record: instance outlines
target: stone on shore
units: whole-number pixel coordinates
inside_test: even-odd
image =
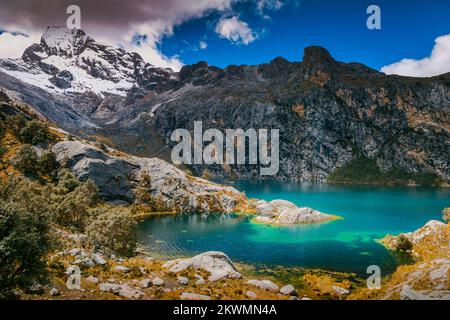
[[[193,293],[183,292],[180,298],[183,300],[211,300],[211,297],[206,295],[198,294]]]
[[[275,292],[277,292],[279,288],[278,287],[276,284],[269,280],[258,280],[252,279],[254,280],[248,280],[247,283],[260,288],[263,289]]]
[[[210,273],[208,281],[212,282],[224,278],[241,278],[242,276],[237,270],[227,255],[222,252],[214,251],[210,251],[195,256],[191,258],[183,259],[178,259],[166,262],[163,266],[171,272],[176,273],[183,271],[190,268],[204,270]]]
[[[288,295],[290,296],[295,295],[296,292],[294,287],[293,286],[289,284],[289,285],[284,286],[280,289],[280,293],[284,295]]]

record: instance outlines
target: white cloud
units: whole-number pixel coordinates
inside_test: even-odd
[[[168,57],[161,52],[157,47],[157,43],[153,42],[145,42],[139,46],[135,46],[129,47],[130,51],[136,52],[142,56],[144,60],[150,63],[155,66],[165,68],[170,68],[175,71],[179,71],[182,67],[184,65],[178,56]]]
[[[208,46],[206,42],[204,41],[200,41],[199,44],[199,49],[202,50],[206,49]]]
[[[220,37],[225,38],[236,44],[242,44],[247,45],[257,39],[258,35],[249,27],[247,23],[240,20],[235,16],[229,18],[222,18],[218,23],[215,30],[219,35]]]
[[[445,73],[450,72],[450,33],[439,37],[435,39],[435,44],[430,56],[419,60],[411,59],[402,59],[401,61],[382,67],[381,72],[388,74],[394,74],[406,76],[425,77],[439,75]]]
[[[20,34],[15,35],[15,34],[9,32],[5,32],[0,35],[0,58],[17,58],[21,57],[25,49],[34,43],[39,42],[39,37],[35,36],[27,36]]]
[[[269,10],[273,11],[281,9],[284,5],[284,3],[280,0],[258,0],[257,3],[257,10],[260,15],[267,19],[270,19],[270,17],[264,13],[264,11]]]
[[[76,3],[82,8],[82,12],[90,12],[82,17],[82,29],[96,40],[102,38],[103,42],[113,45],[121,44],[126,50],[139,52],[145,61],[159,67],[170,67],[178,70],[183,64],[178,57],[168,57],[161,52],[160,45],[164,38],[172,36],[174,32],[174,27],[191,20],[201,18],[212,12],[224,13],[231,10],[232,4],[239,0],[197,0],[193,1],[181,0],[137,0],[133,1],[111,0],[80,0]],[[6,0],[0,0],[0,23],[1,27],[14,23],[21,26],[21,31],[29,33],[39,29],[44,30],[49,25],[61,25],[65,23],[65,18],[64,14],[69,0],[60,1],[42,0],[42,5],[29,7],[28,1]],[[146,41],[140,44],[133,43],[132,38],[137,35],[147,35]],[[1,50],[6,46],[2,45]]]

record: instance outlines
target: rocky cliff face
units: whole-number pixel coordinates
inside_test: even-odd
[[[222,70],[201,63],[183,68],[180,73],[180,88],[172,92],[154,97],[152,105],[158,107],[149,114],[144,113],[145,105],[140,102],[135,103],[137,114],[130,114],[127,123],[131,123],[136,130],[156,129],[169,142],[170,133],[177,128],[186,128],[192,131],[194,119],[203,121],[204,130],[211,128],[222,130],[229,128],[271,128],[280,130],[280,169],[277,178],[324,181],[330,173],[361,156],[374,161],[383,172],[398,168],[410,173],[431,172],[445,179],[449,179],[449,127],[450,104],[448,93],[450,74],[424,80],[385,75],[358,64],[346,64],[335,61],[325,49],[316,47],[306,48],[303,63],[294,63],[278,58],[267,64],[256,66],[231,66]],[[232,175],[252,179],[258,171],[254,166],[239,166],[228,168],[218,167],[194,166],[194,171],[200,174],[206,169],[217,175]],[[131,122],[131,118],[141,120]]]
[[[71,41],[58,41],[59,36],[43,37],[42,42],[27,49],[21,61],[4,60],[0,64],[0,86],[20,93],[24,101],[35,105],[44,114],[64,127],[72,130],[81,124],[88,132],[104,135],[110,138],[123,150],[144,156],[155,156],[167,159],[174,142],[169,141],[172,131],[179,128],[193,129],[194,121],[203,121],[203,129],[280,129],[280,170],[274,178],[325,181],[330,174],[360,158],[371,160],[381,172],[398,172],[410,174],[429,174],[447,182],[450,178],[449,162],[450,140],[450,97],[449,92],[450,74],[429,78],[413,78],[385,75],[360,64],[337,62],[325,49],[318,47],[306,48],[302,62],[291,62],[279,57],[269,63],[253,66],[230,66],[224,69],[210,66],[205,62],[183,67],[179,73],[143,64],[142,59],[136,55],[98,44],[80,30],[62,34]],[[218,166],[195,165],[190,168],[199,175],[206,171],[213,176],[228,176],[240,178],[259,178],[259,166],[244,165],[234,166]],[[41,92],[29,85],[21,86],[18,79],[12,81],[1,71],[29,83],[29,76],[46,74],[46,99],[41,98]],[[89,86],[90,78],[94,79],[90,90],[79,90],[74,96],[71,89]],[[83,77],[71,71],[73,66],[84,71]],[[52,109],[41,107],[49,104],[49,100],[53,102]],[[63,115],[55,117],[53,113],[55,109]],[[104,80],[109,84],[100,89]]]

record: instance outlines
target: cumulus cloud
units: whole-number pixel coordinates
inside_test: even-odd
[[[246,22],[240,20],[235,16],[229,18],[222,18],[218,23],[215,30],[220,37],[225,38],[236,44],[242,44],[247,45],[257,39],[258,35],[250,28]]]
[[[160,67],[172,66],[176,68],[182,64],[177,57],[166,57],[158,48],[164,37],[173,36],[174,27],[192,19],[200,18],[214,11],[221,12],[231,10],[231,4],[238,0],[198,0],[194,1],[178,0],[136,0],[132,1],[114,0],[78,0],[77,4],[81,9],[81,28],[96,39],[101,37],[103,41],[115,45],[120,44],[129,50],[138,51],[146,61]],[[34,30],[44,31],[48,25],[65,25],[67,17],[66,10],[69,5],[73,4],[73,0],[61,0],[57,1],[51,0],[32,1],[26,0],[1,0],[0,5],[0,27],[13,24],[21,27],[21,31],[29,33]],[[147,39],[139,44],[132,42],[136,35],[145,35]]]
[[[450,72],[450,33],[439,37],[435,39],[435,44],[430,56],[419,60],[411,59],[402,59],[401,61],[382,67],[380,71],[389,74],[394,74],[406,76],[422,77],[426,77],[438,75],[445,73]]]
[[[206,49],[208,46],[206,42],[204,41],[200,41],[199,44],[199,49],[202,50]]]
[[[39,37],[35,36],[29,36],[21,34],[16,34],[9,32],[3,32],[0,36],[0,58],[17,58],[21,57],[25,49],[34,43],[39,42]]]

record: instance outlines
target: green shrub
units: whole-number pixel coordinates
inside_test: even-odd
[[[32,120],[26,122],[24,127],[19,131],[19,136],[22,142],[35,145],[48,142],[50,139],[50,133],[48,128],[43,122],[36,120]]]
[[[6,126],[10,128],[17,137],[20,138],[20,132],[25,126],[28,120],[22,113],[18,113],[18,114],[8,117],[7,118],[6,122]]]
[[[442,211],[443,219],[445,221],[450,223],[450,207],[449,207],[447,208],[446,208]]]
[[[37,171],[38,167],[37,168],[38,158],[37,153],[31,145],[22,145],[14,156],[11,160],[12,163],[15,168],[22,173],[27,176],[36,176]]]
[[[52,151],[48,150],[43,152],[38,161],[38,168],[40,173],[44,175],[54,176],[55,175],[58,168],[58,164],[56,160],[56,156]]]
[[[88,239],[88,243],[97,250],[99,249],[106,252],[114,253],[125,256],[130,256],[134,255],[137,244],[137,241],[135,231],[136,224],[135,220],[128,209],[123,207],[104,207],[91,210],[92,222],[87,226],[86,231]]]
[[[80,182],[70,171],[64,171],[59,177],[58,185],[54,189],[51,198],[52,211],[55,222],[60,226],[73,228],[79,231],[83,231],[88,221],[89,215],[87,211],[98,203],[98,189],[93,181],[89,180],[85,182]]]
[[[400,235],[397,240],[396,244],[395,245],[396,250],[401,251],[408,251],[412,250],[413,246],[412,242],[405,236],[404,235]]]
[[[58,182],[57,186],[60,192],[65,193],[72,192],[70,191],[76,190],[74,189],[80,185],[80,183],[78,179],[77,179],[73,173],[66,169],[64,169],[59,172],[58,177]]]
[[[437,175],[429,172],[410,173],[401,168],[395,167],[388,171],[384,172],[380,170],[375,160],[369,159],[363,156],[360,156],[349,163],[337,169],[329,175],[327,181],[331,183],[343,183],[366,184],[399,185],[404,185],[413,182],[420,185],[425,186],[439,185],[442,181]]]
[[[49,213],[46,198],[46,188],[41,188],[36,184],[13,178],[0,184],[0,298],[13,298],[13,289],[18,288],[25,289],[35,282],[41,282],[46,279],[45,260],[46,255],[52,247],[53,241],[49,219]]]

